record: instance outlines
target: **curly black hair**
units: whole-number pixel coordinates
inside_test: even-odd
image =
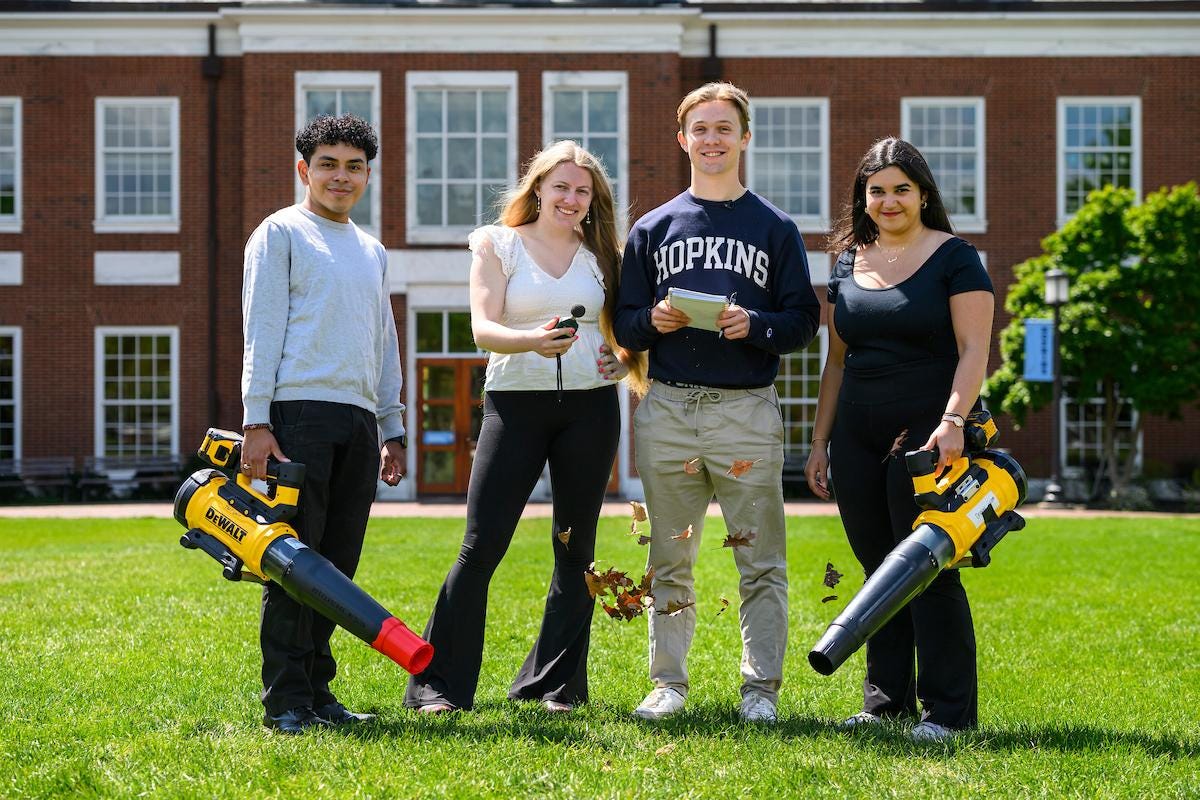
[[[296,134],[295,145],[305,162],[309,163],[318,146],[343,144],[365,151],[367,161],[374,160],[378,151],[378,141],[375,131],[366,120],[351,114],[347,114],[337,117],[322,115],[316,117]]]

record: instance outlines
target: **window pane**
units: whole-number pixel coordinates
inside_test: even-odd
[[[372,111],[372,92],[368,90],[348,90],[342,92],[342,102],[341,113],[355,115],[369,122],[374,122]]]
[[[505,180],[508,175],[507,167],[508,155],[508,143],[506,139],[496,138],[486,138],[481,141],[482,152],[481,177],[488,179],[494,179]]]
[[[477,141],[473,138],[455,138],[447,140],[447,176],[452,179],[467,179],[477,177],[476,152]]]
[[[443,92],[439,91],[417,91],[416,96],[417,120],[417,132],[438,132],[442,131]]]
[[[428,225],[439,226],[443,224],[442,209],[443,187],[439,184],[423,184],[417,186],[417,201],[418,225]]]
[[[618,124],[617,91],[595,91],[589,93],[588,124],[588,134],[600,132],[617,133]]]
[[[485,91],[481,93],[482,123],[480,130],[485,133],[508,133],[508,91]]]
[[[439,312],[418,312],[416,321],[417,333],[416,347],[418,352],[427,353],[442,353],[442,327],[443,315]]]
[[[447,113],[447,131],[452,132],[466,132],[473,133],[477,131],[476,107],[477,103],[477,93],[472,91],[450,91],[446,93]]]
[[[475,353],[477,349],[473,339],[471,327],[471,316],[469,312],[448,312],[449,334],[449,353]]]
[[[477,191],[476,184],[452,184],[447,187],[447,225],[473,225],[478,223]]]
[[[583,124],[583,93],[579,91],[572,91],[561,90],[553,92],[553,116],[554,138],[558,139],[581,135],[584,129]]]

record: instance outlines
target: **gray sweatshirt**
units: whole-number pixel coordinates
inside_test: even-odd
[[[245,248],[243,295],[244,350],[242,380],[244,424],[269,422],[271,401],[316,400],[354,405],[375,413],[385,440],[404,434],[401,371],[396,328],[390,302],[386,251],[381,243],[351,223],[333,222],[296,205],[271,214],[252,234]]]

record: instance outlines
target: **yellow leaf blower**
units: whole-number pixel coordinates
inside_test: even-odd
[[[296,513],[306,466],[293,462],[269,464],[266,495],[256,490],[248,477],[238,471],[234,482],[220,469],[238,465],[243,437],[238,433],[210,428],[197,454],[214,468],[199,469],[183,482],[175,497],[174,516],[188,530],[179,541],[184,548],[204,550],[222,565],[222,575],[230,581],[275,582],[294,598],[358,637],[414,675],[424,670],[432,658],[433,648],[355,584],[324,557],[301,542],[288,522]]]
[[[992,548],[1010,531],[1023,529],[1026,521],[1013,510],[1025,500],[1028,480],[1019,464],[1009,455],[989,448],[998,437],[995,424],[987,411],[971,413],[965,424],[965,455],[954,462],[942,477],[936,476],[937,450],[908,451],[904,458],[914,486],[914,499],[924,511],[914,521],[913,532],[894,548],[809,653],[809,662],[817,672],[829,676],[899,611],[926,588],[943,568],[983,567],[990,563]]]

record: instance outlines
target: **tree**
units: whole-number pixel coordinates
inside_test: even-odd
[[[1128,400],[1137,412],[1133,438],[1136,442],[1146,413],[1178,418],[1182,408],[1200,398],[1200,195],[1195,182],[1152,193],[1138,206],[1131,190],[1109,186],[1093,192],[1073,218],[1041,242],[1043,253],[1016,266],[1004,308],[1014,317],[1000,335],[1002,364],[985,384],[985,395],[1021,425],[1028,410],[1041,408],[1051,400],[1050,384],[1024,381],[1024,319],[1052,316],[1042,297],[1046,270],[1056,267],[1067,272],[1071,284],[1069,302],[1060,309],[1061,373],[1085,395],[1094,385],[1104,401],[1103,452],[1099,478],[1108,480],[1114,499],[1120,497],[1134,475],[1134,448],[1121,457],[1116,431],[1119,402]]]

